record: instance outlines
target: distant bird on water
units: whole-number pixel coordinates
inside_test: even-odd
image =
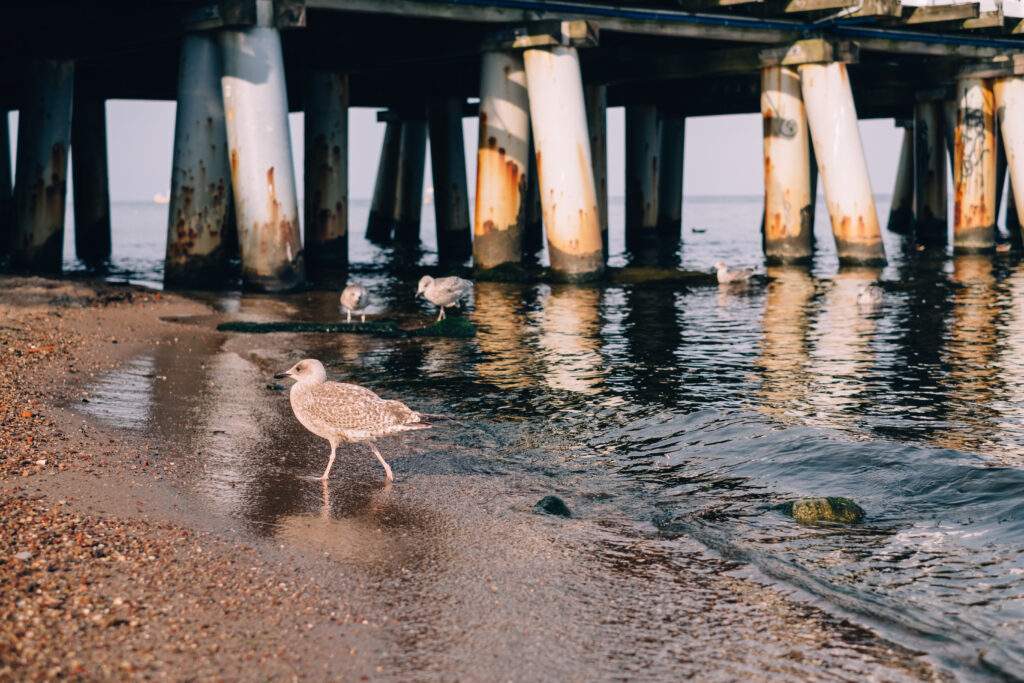
[[[340,303],[347,313],[347,323],[351,323],[352,311],[362,311],[361,316],[361,322],[365,322],[365,309],[368,305],[369,301],[369,294],[365,286],[358,284],[353,284],[345,287],[340,296]]]
[[[438,321],[445,318],[445,308],[461,304],[460,300],[467,296],[473,289],[473,282],[454,276],[435,279],[430,276],[423,276],[419,282],[416,297],[423,295],[427,300],[440,308]]]
[[[304,359],[285,372],[274,375],[276,379],[291,378],[296,380],[290,391],[290,403],[296,417],[305,428],[330,442],[331,448],[330,458],[321,480],[326,481],[335,459],[339,443],[365,441],[385,469],[387,481],[393,481],[392,471],[372,441],[379,437],[406,431],[431,428],[427,415],[414,411],[398,401],[383,399],[370,390],[354,384],[328,382],[325,369],[320,361],[313,359]]]
[[[732,270],[728,269],[727,264],[723,261],[718,261],[715,265],[717,272],[717,280],[719,284],[731,284],[748,283],[754,271],[752,268],[734,269]]]
[[[869,306],[873,306],[881,304],[883,299],[883,289],[873,282],[862,285],[859,289],[856,300],[858,305]]]

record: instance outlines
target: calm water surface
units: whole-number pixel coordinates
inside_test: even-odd
[[[460,416],[462,427],[413,439],[417,450],[450,453],[443,465],[404,454],[391,464],[405,476],[451,474],[488,478],[514,490],[517,476],[544,482],[582,517],[612,514],[655,527],[662,536],[695,538],[720,556],[748,564],[911,647],[920,648],[961,678],[1010,677],[1024,673],[1024,264],[1002,256],[929,259],[901,253],[898,241],[886,235],[890,264],[885,270],[838,270],[826,217],[819,215],[816,231],[821,252],[812,269],[768,268],[768,281],[740,290],[669,285],[601,286],[478,284],[468,314],[480,330],[473,340],[389,340],[351,335],[214,335],[186,352],[203,360],[182,377],[185,351],[173,345],[159,347],[93,387],[92,412],[124,425],[172,433],[182,425],[207,466],[194,491],[220,509],[287,536],[290,520],[317,506],[308,479],[324,464],[319,441],[302,463],[278,457],[303,436],[280,392],[263,392],[268,374],[308,355],[323,359],[332,378],[353,380],[428,411]],[[707,271],[721,257],[736,265],[760,265],[759,198],[691,199],[685,206],[683,267]],[[165,206],[117,205],[113,276],[158,286],[161,276]],[[276,298],[227,294],[206,299],[232,318],[324,320],[339,316],[335,292],[315,292]],[[411,298],[412,286],[371,265],[384,255],[360,239],[366,203],[352,207],[354,270],[377,298],[371,313],[431,314]],[[850,496],[868,510],[867,522],[857,527],[800,525],[770,508],[794,496]],[[873,310],[857,306],[858,286],[879,277],[885,282],[884,303]],[[380,474],[369,457],[354,470],[369,480]],[[621,240],[612,240],[613,263],[623,263]],[[174,404],[178,423],[158,416]],[[621,221],[622,202],[613,203],[612,222]],[[424,209],[425,237],[431,232],[430,206]],[[428,241],[422,262],[433,262]]]

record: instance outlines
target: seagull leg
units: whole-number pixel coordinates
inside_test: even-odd
[[[364,323],[365,323],[365,313],[362,313],[361,316],[361,322]]]
[[[440,308],[439,315],[437,322],[439,322],[444,319],[445,319],[445,310],[443,304]]]
[[[347,309],[346,308],[347,316],[347,323],[351,323],[351,310]]]
[[[386,463],[381,454],[375,445],[371,442],[367,442],[369,446],[379,461],[383,466],[386,472],[386,481],[391,482],[393,481],[393,474],[390,466]]]
[[[322,474],[321,480],[325,482],[328,478],[330,471],[336,456],[336,450],[337,444],[331,441],[331,452],[330,456],[329,461],[323,475]]]

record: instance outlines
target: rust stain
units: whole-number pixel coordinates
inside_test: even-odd
[[[230,162],[232,177],[237,177],[238,173],[239,163],[238,153],[236,149],[232,149],[230,153]]]

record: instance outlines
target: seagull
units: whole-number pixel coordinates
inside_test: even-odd
[[[318,359],[304,359],[286,371],[274,375],[275,379],[291,378],[296,380],[290,391],[290,402],[295,416],[306,429],[329,441],[331,448],[330,458],[321,480],[327,480],[336,455],[338,443],[365,441],[384,468],[388,483],[393,481],[392,471],[373,442],[377,437],[433,427],[427,420],[429,416],[412,410],[401,402],[383,399],[370,390],[355,384],[328,382],[325,369]]]
[[[715,265],[717,272],[717,279],[719,284],[732,284],[747,283],[754,271],[752,268],[748,268],[729,270],[724,261],[718,261]]]
[[[419,282],[416,297],[423,295],[427,300],[440,307],[438,322],[446,317],[444,308],[459,305],[459,301],[469,294],[473,288],[473,282],[454,276],[435,279],[430,276],[423,276]]]
[[[873,282],[862,285],[859,289],[856,300],[858,305],[869,306],[874,306],[882,303],[883,295],[883,289]]]
[[[361,318],[361,322],[365,322],[365,309],[369,302],[369,295],[366,287],[360,284],[347,285],[341,293],[340,300],[341,306],[346,309],[347,315],[347,323],[351,323],[352,311],[362,311]]]

